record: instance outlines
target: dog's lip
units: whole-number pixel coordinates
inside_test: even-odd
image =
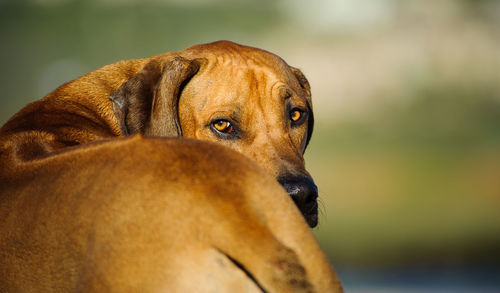
[[[318,204],[316,200],[312,201],[311,201],[306,204],[301,208],[301,212],[302,212],[306,221],[311,228],[316,226],[318,222]]]
[[[304,209],[303,210],[308,214],[316,214],[317,212],[318,206],[318,202],[315,200],[314,200],[304,205]]]
[[[318,214],[317,212],[313,212],[309,214],[308,214],[305,216],[307,224],[312,228],[314,228],[318,223]]]

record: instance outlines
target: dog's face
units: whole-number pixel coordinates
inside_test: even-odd
[[[123,135],[139,132],[149,135],[162,136],[173,136],[178,135],[217,142],[236,150],[252,158],[278,180],[292,197],[311,227],[317,226],[317,188],[304,166],[303,154],[312,133],[313,119],[309,83],[300,71],[288,65],[278,57],[268,52],[227,42],[216,43],[192,47],[180,52],[175,56],[152,62],[111,96]]]

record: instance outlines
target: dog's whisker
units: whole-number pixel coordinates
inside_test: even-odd
[[[326,211],[327,210],[326,205],[326,204],[322,198],[321,196],[317,198],[318,206],[318,214],[325,218],[325,221],[328,215]]]

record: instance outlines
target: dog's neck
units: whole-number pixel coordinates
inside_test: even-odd
[[[122,135],[113,111],[109,95],[119,88],[121,84],[137,73],[147,61],[143,59],[116,62],[80,77],[61,86],[42,99],[29,104],[16,114],[0,128],[0,140],[6,143],[0,143],[0,153],[3,161],[21,162],[43,157],[52,152],[61,150],[67,147],[115,137]],[[81,92],[82,87],[86,90]]]

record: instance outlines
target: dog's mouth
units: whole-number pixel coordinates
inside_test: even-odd
[[[310,227],[314,227],[317,226],[318,222],[318,204],[316,200],[311,201],[305,204],[301,207],[299,205],[299,208],[301,212],[304,216],[306,220],[306,221]]]

